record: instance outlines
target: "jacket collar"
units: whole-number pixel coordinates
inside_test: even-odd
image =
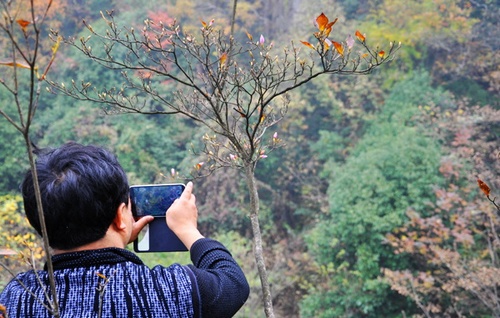
[[[105,265],[111,265],[126,262],[132,262],[136,264],[143,265],[142,260],[133,253],[125,249],[111,247],[107,248],[92,250],[88,250],[59,254],[52,256],[52,261],[54,270],[67,269]],[[47,265],[46,263],[43,270],[47,270]]]

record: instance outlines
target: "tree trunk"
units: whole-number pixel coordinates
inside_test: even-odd
[[[41,191],[39,186],[38,177],[35,160],[33,154],[33,147],[28,134],[29,126],[28,126],[24,135],[27,149],[34,186],[38,214],[42,235],[42,239],[46,258],[47,270],[49,278],[50,290],[51,297],[46,293],[47,300],[36,299],[39,301],[48,302],[50,309],[52,315],[56,318],[60,317],[59,307],[55,283],[54,271],[50,253],[50,248],[44,214],[41,196]],[[36,268],[32,268],[36,273]],[[45,288],[43,285],[39,287]]]
[[[262,238],[259,221],[259,198],[255,176],[255,164],[248,164],[245,169],[246,180],[250,197],[250,207],[251,211],[250,214],[253,236],[253,241],[254,255],[261,283],[264,310],[267,318],[275,318],[274,313],[271,292],[264,258],[262,242]]]

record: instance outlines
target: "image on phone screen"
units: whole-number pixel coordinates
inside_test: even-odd
[[[185,187],[183,184],[163,184],[159,185],[148,185],[130,186],[130,195],[132,206],[132,210],[133,216],[137,218],[149,215],[156,217],[165,217],[166,212],[176,199],[180,197]]]

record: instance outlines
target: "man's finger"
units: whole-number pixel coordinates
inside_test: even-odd
[[[181,198],[183,198],[189,200],[192,194],[193,184],[191,181],[189,181],[186,186],[182,194],[181,193]]]
[[[149,215],[138,219],[135,223],[135,227],[139,228],[141,231],[143,227],[149,223],[154,220],[154,217],[150,215]]]
[[[150,215],[142,217],[135,222],[134,222],[131,235],[130,241],[129,243],[135,240],[143,228],[149,223],[154,220],[154,217]]]

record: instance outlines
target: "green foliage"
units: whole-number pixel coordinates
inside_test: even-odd
[[[116,153],[124,169],[128,172],[131,183],[151,183],[159,181],[165,182],[169,180],[161,177],[170,174],[170,168],[176,168],[187,155],[186,140],[190,136],[186,133],[188,128],[173,118],[162,116],[152,116],[148,117],[129,114],[106,116],[98,109],[77,102],[71,107],[59,107],[48,109],[43,115],[54,119],[48,124],[44,124],[43,144],[50,146],[58,145],[71,140],[86,144],[94,144],[106,146]],[[61,118],[53,118],[56,113],[60,114]],[[44,117],[41,122],[49,123]]]
[[[443,182],[437,174],[441,155],[438,144],[424,133],[423,129],[414,123],[414,118],[418,113],[418,105],[432,99],[439,102],[441,95],[429,86],[427,74],[420,74],[413,78],[396,85],[393,93],[387,100],[380,116],[374,120],[363,138],[343,165],[327,164],[331,180],[328,192],[330,204],[329,216],[319,223],[309,241],[309,248],[320,264],[347,265],[347,270],[359,278],[359,289],[349,289],[333,294],[329,298],[332,306],[343,303],[346,308],[356,308],[367,317],[390,317],[396,315],[404,308],[405,302],[398,298],[390,298],[394,295],[382,281],[378,281],[381,266],[397,268],[405,262],[403,258],[393,256],[389,248],[383,244],[384,235],[403,223],[408,208],[425,213],[426,205],[433,197],[432,187]],[[309,297],[326,297],[321,290]]]
[[[24,172],[28,165],[27,155],[25,149],[25,144],[21,133],[4,118],[0,116],[0,195],[10,193],[17,191]],[[1,109],[14,118],[18,118],[15,114],[16,108],[11,96],[4,90],[0,86],[0,91]]]
[[[149,183],[158,182],[166,182],[173,180],[168,177],[172,168],[178,170],[179,165],[188,155],[190,137],[189,132],[191,130],[180,121],[172,117],[160,116],[151,116],[149,117],[130,114],[125,114],[120,117],[127,117],[127,119],[119,121],[125,124],[119,128],[120,136],[116,149],[120,159],[129,175],[132,181]]]
[[[470,34],[472,26],[478,21],[469,17],[471,12],[470,7],[460,5],[457,1],[449,0],[442,0],[436,1],[432,0],[414,1],[410,2],[398,0],[384,0],[380,5],[373,7],[371,12],[362,28],[367,31],[371,30],[367,37],[379,40],[384,39],[390,41],[399,40],[403,42],[403,51],[401,54],[404,59],[409,57],[419,59],[424,52],[426,48],[433,45],[438,45],[437,41],[451,41],[457,41],[461,43],[465,42],[468,34]],[[425,41],[427,45],[422,45]]]
[[[470,79],[466,78],[462,78],[454,81],[444,86],[449,90],[459,97],[470,99],[471,104],[478,104],[483,106],[489,104],[494,106],[499,104],[497,99],[480,85],[476,82]]]
[[[343,157],[341,153],[345,148],[344,140],[339,134],[335,132],[323,130],[319,132],[320,137],[319,141],[312,146],[312,150],[318,154],[319,158],[325,161],[339,161]]]
[[[374,5],[376,4],[376,3],[365,0],[343,0],[340,4],[342,5],[346,14],[346,18],[350,19],[361,20],[369,13],[369,9]]]
[[[425,107],[424,122],[439,121],[439,126],[429,125],[429,130],[434,134],[435,138],[443,141],[444,156],[439,170],[447,182],[444,187],[434,189],[435,199],[429,205],[429,215],[408,212],[410,220],[401,227],[386,236],[386,240],[394,249],[394,253],[407,255],[413,260],[400,270],[384,270],[384,276],[391,284],[391,288],[412,299],[426,316],[432,315],[442,317],[465,315],[469,317],[498,317],[498,307],[489,303],[491,298],[485,295],[497,294],[499,283],[498,275],[489,273],[498,272],[498,254],[500,250],[491,242],[498,240],[498,215],[494,210],[500,208],[488,202],[500,188],[500,182],[494,177],[500,169],[500,161],[497,156],[498,134],[492,131],[498,128],[499,111],[487,106],[465,109],[463,101],[458,100],[455,108]],[[484,178],[486,183],[478,181]]]
[[[0,141],[5,141],[0,143],[0,195],[16,191],[18,188],[24,172],[28,166],[27,154],[24,148],[24,144],[22,136],[14,127],[6,123],[5,118],[0,118]]]
[[[326,291],[323,295],[325,297],[317,297],[316,295],[313,297],[306,297],[302,303],[301,310],[301,317],[313,317],[324,318],[337,317],[342,316],[344,310],[340,307],[332,306],[330,299],[334,298],[336,293],[334,292]]]

